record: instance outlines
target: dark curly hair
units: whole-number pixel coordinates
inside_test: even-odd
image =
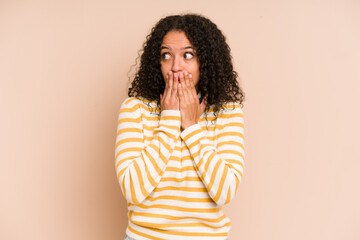
[[[214,23],[207,18],[196,14],[188,14],[184,15],[174,15],[163,18],[153,27],[144,44],[140,61],[140,65],[128,91],[129,97],[138,97],[157,102],[159,107],[160,95],[164,92],[165,86],[165,82],[161,70],[161,63],[160,48],[164,37],[170,30],[183,31],[194,48],[196,56],[199,62],[199,68],[200,76],[197,88],[201,95],[200,102],[203,97],[207,96],[207,105],[205,111],[209,110],[210,106],[214,109],[215,118],[226,102],[238,102],[242,107],[244,99],[244,93],[237,82],[238,74],[233,69],[232,59],[229,47],[224,36]]]

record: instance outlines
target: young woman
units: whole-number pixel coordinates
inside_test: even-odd
[[[222,33],[212,21],[200,15],[186,14],[165,17],[158,22],[147,37],[140,60],[140,65],[128,93],[129,97],[124,101],[120,109],[118,123],[115,156],[116,172],[122,192],[128,203],[128,226],[126,232],[126,239],[136,240],[151,239],[192,240],[227,239],[231,224],[230,219],[224,215],[221,207],[233,198],[242,179],[244,168],[244,120],[242,108],[244,94],[237,82],[237,74],[233,69],[229,47]]]

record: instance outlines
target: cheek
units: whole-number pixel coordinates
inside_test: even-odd
[[[163,63],[161,65],[161,71],[164,76],[171,70],[171,66],[169,64]]]
[[[192,75],[197,75],[199,71],[199,67],[197,64],[193,63],[190,63],[192,64],[187,65],[186,69],[188,72],[194,74]]]
[[[166,69],[162,64],[161,69],[161,71],[164,78],[165,78],[166,75],[168,71],[166,71]]]
[[[192,70],[194,78],[195,81],[199,81],[200,75],[199,67],[196,63],[195,67],[194,65]]]

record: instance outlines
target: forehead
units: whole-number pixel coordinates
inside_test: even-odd
[[[164,37],[162,42],[162,46],[167,46],[173,48],[177,48],[177,47],[181,48],[191,46],[192,48],[192,45],[186,36],[184,32],[180,31],[169,31]]]

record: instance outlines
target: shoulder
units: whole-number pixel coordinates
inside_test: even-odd
[[[228,102],[224,103],[223,107],[225,111],[234,110],[243,112],[241,111],[243,111],[241,105],[237,102]]]
[[[218,118],[225,120],[225,119],[228,120],[233,119],[234,121],[238,121],[243,122],[244,120],[244,115],[243,110],[240,104],[236,102],[228,102],[224,104],[218,115]]]
[[[134,108],[135,111],[137,107],[138,108],[139,108],[140,100],[140,99],[133,97],[127,97],[122,103],[121,105],[120,112],[123,110],[128,109]]]
[[[243,114],[243,110],[241,106],[238,102],[227,102],[223,104],[222,109],[221,109],[219,114]]]
[[[142,98],[134,97],[129,97],[125,99],[121,105],[120,112],[134,112],[138,110],[138,111],[143,112],[152,112],[157,109],[157,103],[154,101],[150,101],[146,99]]]

